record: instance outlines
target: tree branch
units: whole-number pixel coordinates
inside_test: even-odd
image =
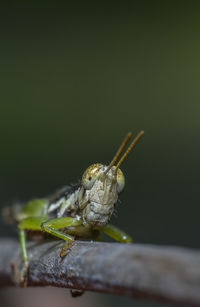
[[[60,249],[63,243],[60,241],[48,241],[44,243],[33,243],[29,245],[28,251],[30,259],[29,268],[27,274],[27,286],[52,286],[96,291],[123,295],[127,295],[138,298],[146,298],[190,306],[200,306],[200,252],[184,248],[155,246],[151,245],[133,244],[106,243],[77,241],[76,242],[67,256],[62,260],[59,255]],[[19,273],[21,265],[21,256],[18,242],[8,239],[0,239],[0,286],[19,286]]]

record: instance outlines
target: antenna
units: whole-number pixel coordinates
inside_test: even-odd
[[[129,154],[134,148],[139,141],[142,137],[144,135],[144,131],[140,131],[134,139],[128,148],[119,161],[116,166],[116,172],[117,174],[117,170],[123,162],[127,157]]]
[[[128,143],[132,135],[132,134],[130,131],[125,137],[116,153],[113,158],[108,167],[105,171],[104,173],[106,174],[116,162],[121,154],[125,147]]]

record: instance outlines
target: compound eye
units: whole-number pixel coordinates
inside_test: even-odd
[[[121,170],[119,168],[117,171],[117,190],[119,194],[123,189],[125,185],[125,178]]]
[[[95,182],[99,174],[102,170],[103,169],[103,165],[99,163],[95,163],[97,164],[93,164],[87,168],[83,175],[82,180],[82,184],[85,189],[91,189]]]

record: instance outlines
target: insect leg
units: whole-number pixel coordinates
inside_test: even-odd
[[[46,221],[47,221],[47,217],[28,217],[24,219],[18,224],[18,228],[20,229],[27,230],[37,230],[41,231],[41,224]]]
[[[60,218],[52,219],[43,223],[42,222],[41,228],[42,230],[47,232],[57,237],[66,241],[67,241],[62,247],[60,252],[60,256],[63,257],[65,257],[68,253],[74,242],[74,238],[71,236],[59,230],[59,229],[66,228],[72,226],[80,226],[82,223],[82,221],[75,218],[69,217],[64,217]]]
[[[100,230],[102,231],[109,236],[119,242],[124,243],[129,243],[133,242],[131,237],[129,236],[124,232],[118,228],[110,224],[107,225]]]
[[[41,230],[41,223],[47,218],[41,217],[29,217],[31,218],[26,218],[21,221],[18,225],[19,230],[20,242],[21,247],[22,257],[25,263],[28,259],[27,255],[26,242],[26,235],[25,230]]]
[[[21,229],[20,229],[19,233],[20,241],[21,250],[23,261],[23,265],[20,274],[20,282],[22,287],[26,287],[25,277],[27,272],[28,266],[28,259],[26,245],[26,235],[25,230]]]
[[[25,230],[21,229],[20,229],[19,233],[20,241],[21,251],[23,260],[25,263],[28,259],[27,255],[26,242],[26,235]]]
[[[22,256],[24,264],[23,265],[20,276],[22,286],[26,286],[25,278],[28,266],[28,258],[26,246],[26,230],[39,230],[41,229],[40,226],[42,222],[43,220],[44,222],[44,217],[35,217],[31,218],[27,218],[21,221],[18,226],[19,230],[20,243]]]
[[[72,226],[78,226],[82,224],[82,221],[75,218],[69,217],[60,217],[62,218],[51,219],[42,223],[41,226],[41,230],[42,230],[51,234],[59,238],[67,241],[71,241],[75,239],[72,236],[68,235],[58,229],[66,228]]]

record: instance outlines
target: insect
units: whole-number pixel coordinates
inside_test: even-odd
[[[93,164],[87,168],[82,177],[81,182],[75,185],[67,186],[62,189],[52,196],[42,199],[34,199],[23,205],[15,214],[15,218],[18,224],[21,249],[24,264],[28,263],[28,258],[26,246],[26,231],[39,231],[43,233],[47,233],[53,236],[61,239],[66,242],[60,253],[61,257],[65,256],[76,238],[88,238],[98,240],[99,234],[103,232],[117,241],[124,243],[128,243],[132,242],[131,237],[119,229],[108,223],[114,211],[118,198],[119,193],[122,191],[125,185],[125,179],[123,173],[119,168],[128,155],[133,149],[139,140],[143,137],[144,131],[140,131],[134,139],[126,151],[122,154],[133,135],[129,132],[124,139],[121,145],[108,166],[99,163]]]

